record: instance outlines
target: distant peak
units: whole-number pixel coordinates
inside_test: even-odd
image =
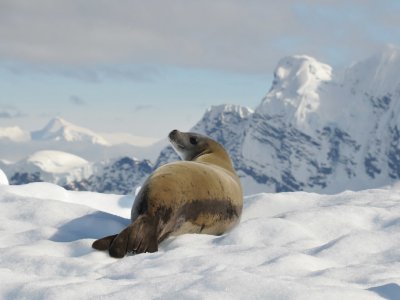
[[[63,117],[57,116],[53,118],[49,121],[54,123],[56,122],[66,124],[64,123],[69,123],[62,118]]]
[[[398,70],[400,69],[400,48],[393,45],[386,45],[374,54],[353,64],[347,69],[345,74],[344,83],[351,89],[353,93],[358,93],[362,94],[366,93],[372,96],[383,96],[389,93],[392,93],[399,89],[400,81],[398,74]]]
[[[275,70],[274,75],[274,80],[273,87],[280,84],[286,86],[293,82],[294,83],[300,86],[306,84],[311,78],[315,80],[322,81],[327,81],[331,80],[332,74],[332,69],[329,65],[322,63],[318,61],[314,58],[306,55],[296,55],[284,57],[280,60]]]
[[[50,120],[45,127],[47,129],[53,128],[57,128],[64,127],[72,123],[70,123],[66,121],[62,118],[58,116],[51,119]]]
[[[51,140],[56,141],[79,142],[89,142],[93,144],[110,145],[103,137],[90,130],[73,124],[69,122],[58,116],[51,119],[46,125],[43,129],[36,131],[31,132],[31,136],[33,140]]]
[[[332,68],[328,65],[321,62],[309,56],[303,55],[295,55],[282,58],[279,62],[274,73],[274,80],[271,88],[256,111],[262,114],[285,116],[289,120],[294,120],[298,123],[303,123],[309,114],[317,111],[320,105],[320,101],[318,93],[320,85],[324,83],[332,80]]]
[[[380,51],[375,54],[378,55],[382,57],[384,59],[389,61],[391,60],[398,59],[398,58],[400,54],[400,47],[396,46],[392,44],[388,44],[383,47],[382,47]]]
[[[217,105],[209,107],[206,112],[206,114],[215,115],[219,115],[225,113],[232,113],[237,114],[241,117],[243,118],[253,113],[253,110],[247,107],[239,105],[227,104],[220,104],[222,105]]]

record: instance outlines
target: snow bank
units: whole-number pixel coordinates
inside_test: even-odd
[[[8,185],[9,183],[8,179],[5,173],[0,169],[0,185]]]
[[[395,299],[400,293],[400,189],[367,190],[360,192],[346,192],[332,196],[304,193],[259,194],[246,198],[242,221],[234,230],[222,236],[186,235],[163,242],[158,253],[131,256],[118,260],[111,258],[105,253],[92,250],[90,246],[94,239],[120,230],[127,224],[132,197],[92,193],[70,192],[52,184],[36,183],[23,186],[0,186],[0,197],[2,212],[0,216],[0,276],[1,282],[0,299],[82,299],[91,298],[118,299],[122,298],[151,299],[161,297],[165,299],[348,299]]]

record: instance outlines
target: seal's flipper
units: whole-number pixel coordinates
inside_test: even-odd
[[[93,241],[92,248],[93,248],[97,250],[104,251],[108,249],[113,241],[117,236],[116,234],[114,235],[106,236],[106,237],[99,239],[94,242]]]
[[[139,253],[150,252],[154,252],[158,251],[157,232],[157,225],[153,218],[152,218],[147,215],[141,215],[133,224],[133,229],[129,235],[127,251],[130,252]]]
[[[157,237],[156,233],[157,231],[157,227],[156,223],[153,219],[146,215],[141,215],[130,225],[123,230],[113,241],[109,249],[110,256],[117,258],[123,258],[127,252],[132,253],[156,252],[158,249]]]

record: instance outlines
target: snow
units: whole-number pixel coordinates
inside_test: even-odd
[[[385,47],[373,55],[364,60],[355,63],[346,70],[344,81],[353,89],[353,92],[364,92],[373,96],[380,96],[388,94],[394,95],[400,93],[400,80],[398,75],[400,66],[400,48],[392,45],[386,45]]]
[[[8,185],[9,183],[8,179],[6,175],[3,170],[0,169],[0,185]]]
[[[261,114],[280,115],[286,115],[289,120],[305,130],[310,126],[315,127],[317,124],[312,124],[313,120],[319,111],[320,103],[319,91],[321,84],[332,81],[332,68],[328,65],[320,62],[310,56],[302,55],[287,56],[279,61],[274,73],[274,81],[270,91],[256,110]]]
[[[99,252],[91,249],[91,243],[97,238],[117,232],[129,223],[130,206],[133,200],[132,196],[108,195],[85,192],[69,192],[58,186],[46,182],[19,186],[0,186],[0,198],[2,210],[0,217],[1,244],[0,253],[0,299],[82,299],[93,298],[184,299],[398,299],[400,292],[400,187],[394,187],[356,192],[347,191],[336,195],[324,195],[301,192],[273,194],[259,194],[246,197],[241,223],[230,232],[221,236],[187,235],[169,239],[162,243],[158,252],[125,257],[121,260],[111,258],[104,252]]]
[[[110,145],[104,138],[90,130],[86,128],[80,127],[69,122],[59,117],[56,117],[51,120],[43,129],[36,131],[31,132],[32,140],[41,141],[56,141],[79,142],[88,142],[93,144],[97,144],[105,146],[109,146]]]
[[[89,162],[82,158],[78,156],[68,153],[60,151],[43,150],[36,152],[28,157],[24,162],[33,164],[37,166],[41,169],[46,172],[55,173],[66,173],[72,170],[72,169],[82,167],[88,164]]]
[[[207,109],[205,113],[209,119],[214,119],[221,115],[225,113],[229,113],[238,114],[241,118],[245,118],[255,112],[251,109],[251,108],[238,105],[228,104],[223,104],[219,105],[214,105],[208,108]]]

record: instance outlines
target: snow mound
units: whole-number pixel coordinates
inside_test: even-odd
[[[88,129],[77,126],[59,117],[56,117],[51,120],[43,129],[36,131],[31,132],[31,136],[33,140],[42,141],[55,141],[78,142],[88,142],[92,144],[98,144],[106,146],[109,146],[109,144],[104,138],[99,135]]]
[[[132,200],[121,196],[67,191],[53,184],[38,183],[22,186],[0,186],[0,199],[2,210],[0,217],[0,235],[1,239],[0,258],[0,299],[15,299],[129,298],[133,295],[139,299],[174,299],[178,298],[191,299],[380,299],[396,299],[400,292],[400,190],[396,188],[343,193],[333,196],[303,193],[260,194],[246,197],[242,221],[234,230],[221,236],[197,235],[185,235],[167,240],[161,244],[159,252],[130,256],[120,260],[112,259],[105,253],[92,250],[90,246],[94,239],[117,232],[129,223],[129,207]]]
[[[5,173],[0,169],[0,185],[8,185],[9,183],[8,179]]]
[[[53,173],[65,173],[75,168],[82,167],[88,164],[88,161],[78,156],[68,153],[60,151],[43,150],[36,152],[28,157],[25,161],[26,163],[36,165],[42,170],[46,172]]]

